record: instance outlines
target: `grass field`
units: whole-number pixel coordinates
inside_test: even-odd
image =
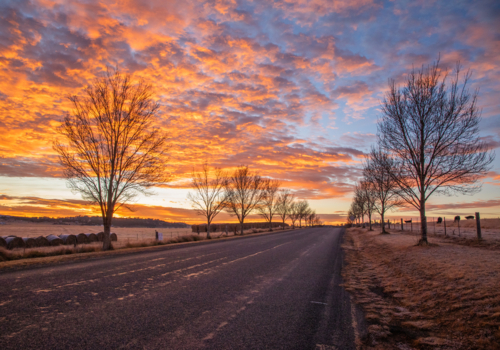
[[[31,237],[46,236],[51,234],[55,235],[68,234],[91,233],[97,233],[103,231],[103,226],[67,225],[34,224],[19,222],[21,223],[9,223],[4,225],[0,225],[0,236],[14,235],[20,237]],[[191,234],[191,228],[119,228],[112,227],[111,232],[117,233],[118,241],[137,241],[155,238],[155,230],[162,232],[165,238],[171,238],[184,235]]]
[[[189,228],[121,228],[112,228],[111,231],[117,234],[118,241],[112,243],[115,249],[155,245],[155,231],[163,233],[164,243],[174,240],[179,241],[183,236],[185,240],[188,236],[197,235]],[[32,237],[67,234],[92,233],[97,233],[103,230],[102,226],[68,225],[34,224],[22,222],[7,223],[9,224],[0,225],[0,236],[5,236],[12,235],[20,237]],[[100,251],[102,247],[102,242],[93,242],[95,243],[80,244],[75,247],[71,246],[40,247],[28,248],[15,248],[9,252],[19,257],[35,257],[39,255],[48,254],[48,255],[69,254],[81,252]],[[245,234],[262,232],[267,231],[262,229],[244,230]],[[221,232],[213,232],[212,237],[216,238],[226,234]],[[200,238],[205,238],[207,233],[200,233]],[[229,232],[227,236],[233,236],[233,232]]]
[[[500,280],[500,250],[497,245],[470,246],[439,236],[430,235],[429,240],[432,245],[423,247],[417,246],[418,236],[391,230],[391,234],[381,236],[379,228],[370,233],[367,229],[353,228],[346,231],[345,246],[347,263],[343,271],[346,289],[351,293],[355,301],[364,309],[368,327],[368,335],[364,342],[367,349],[500,349],[500,290],[497,285]]]
[[[461,220],[459,225],[451,220],[446,220],[446,235],[452,237],[456,238],[473,239],[477,238],[476,221],[474,220]],[[500,242],[500,219],[481,219],[481,225],[482,239],[489,241],[493,241]],[[445,230],[444,223],[437,224],[436,222],[437,218],[428,218],[428,236],[434,236],[445,237]],[[420,234],[420,222],[414,220],[412,224],[404,224],[404,232],[416,235]],[[391,229],[401,230],[401,226],[400,222],[391,222]]]

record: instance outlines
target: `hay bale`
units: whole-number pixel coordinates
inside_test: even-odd
[[[7,244],[4,238],[2,237],[0,237],[0,247],[6,248],[7,246]]]
[[[113,241],[117,241],[117,237],[116,233],[110,233],[110,240]]]
[[[43,236],[38,236],[40,237],[35,238],[36,243],[36,247],[43,247],[50,246],[50,242]]]
[[[46,237],[49,242],[50,246],[57,246],[63,244],[63,240],[57,236],[54,235],[50,235]]]
[[[25,248],[30,248],[37,247],[36,240],[34,238],[24,237],[22,238],[25,244]]]
[[[84,235],[86,235],[89,241],[89,243],[96,242],[98,242],[98,238],[96,234],[92,233],[87,233]]]
[[[85,233],[81,233],[77,235],[77,243],[80,244],[84,244],[89,243],[89,240]]]
[[[24,240],[21,238],[14,236],[4,236],[4,241],[5,239],[7,249],[24,248],[25,246]]]
[[[104,232],[100,232],[96,234],[97,237],[99,242],[102,242],[104,237]]]
[[[65,245],[76,245],[77,243],[77,238],[75,235],[69,234],[64,234],[59,236],[62,240]]]

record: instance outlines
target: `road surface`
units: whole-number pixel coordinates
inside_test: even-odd
[[[356,332],[353,326],[356,310],[351,305],[349,296],[340,285],[341,281],[342,252],[340,246],[342,238],[342,228],[311,228],[280,233],[217,242],[212,244],[194,245],[178,249],[159,249],[108,257],[27,268],[19,271],[0,271],[0,349],[302,349],[355,349]]]

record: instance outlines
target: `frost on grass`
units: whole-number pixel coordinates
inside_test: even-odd
[[[376,349],[404,348],[475,349],[499,349],[500,339],[500,251],[454,244],[448,240],[431,239],[431,243],[438,243],[428,247],[416,247],[416,237],[394,233],[390,235],[379,235],[379,232],[353,228],[348,230],[345,238],[347,264],[343,272],[346,289],[354,296],[355,300],[364,310],[368,325],[368,337],[364,340],[367,348]]]

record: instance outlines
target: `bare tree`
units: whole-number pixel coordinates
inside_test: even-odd
[[[355,213],[353,208],[354,202],[351,202],[351,206],[347,213],[347,224],[350,225],[354,224],[356,219]]]
[[[69,98],[73,105],[73,112],[64,117],[62,125],[57,131],[64,137],[66,144],[57,139],[52,146],[58,155],[71,189],[75,192],[79,192],[85,200],[100,206],[104,229],[103,250],[111,249],[110,230],[114,213],[122,206],[129,202],[139,194],[147,195],[152,193],[146,189],[166,181],[165,171],[166,135],[158,128],[154,127],[159,106],[153,99],[153,88],[142,80],[134,84],[131,75],[108,71],[104,77],[97,79],[86,88],[84,97],[73,96]]]
[[[262,203],[257,208],[260,214],[270,224],[270,228],[272,231],[272,219],[277,213],[279,209],[279,191],[281,182],[276,180],[265,180],[265,184],[263,186],[263,190]]]
[[[313,223],[315,225],[319,225],[319,226],[323,225],[323,221],[322,223],[320,216],[316,214],[315,215]]]
[[[305,219],[309,214],[311,210],[309,207],[309,203],[305,200],[301,200],[303,201],[299,201],[297,205],[298,207],[298,214],[299,224],[301,228],[302,226],[302,220],[306,220]]]
[[[398,187],[396,182],[386,169],[395,167],[394,160],[381,150],[376,148],[372,148],[369,158],[364,167],[363,172],[365,181],[371,184],[372,192],[376,199],[374,205],[375,210],[381,217],[382,229],[382,233],[387,233],[385,230],[385,213],[390,210],[404,204],[404,201],[398,196],[397,191]]]
[[[196,211],[197,215],[205,216],[207,223],[207,238],[211,239],[210,234],[211,224],[213,220],[227,205],[225,187],[226,189],[227,173],[218,168],[211,171],[207,163],[205,163],[201,172],[193,172],[192,179],[192,186],[196,192],[187,194],[192,206]]]
[[[299,206],[299,202],[293,201],[292,201],[290,205],[288,216],[292,222],[292,227],[295,228],[295,224],[297,220],[299,220],[300,215]]]
[[[243,236],[244,224],[245,218],[256,209],[262,202],[266,181],[262,179],[259,175],[254,174],[249,170],[248,166],[239,166],[228,179],[227,184],[225,189],[227,201],[227,206],[226,210],[236,216],[241,226],[241,233]]]
[[[353,199],[354,205],[354,209],[357,215],[356,216],[363,226],[364,229],[364,216],[366,212],[366,200],[361,191],[362,190],[358,190],[359,184],[355,187],[354,197]]]
[[[408,75],[404,86],[399,88],[393,80],[389,85],[389,90],[382,104],[383,115],[378,124],[378,141],[381,149],[394,159],[395,166],[386,169],[398,185],[400,196],[420,212],[422,236],[419,244],[427,244],[426,202],[431,195],[440,193],[449,195],[453,193],[470,194],[477,192],[480,188],[479,180],[488,170],[495,156],[480,139],[478,133],[478,126],[480,119],[480,112],[477,106],[478,90],[471,94],[467,87],[471,74],[467,72],[460,84],[460,68],[457,64],[450,86],[446,84],[447,76],[441,76],[438,62],[418,70],[414,69]]]
[[[294,197],[291,193],[289,189],[282,189],[279,194],[278,196],[277,205],[277,210],[276,212],[281,219],[283,224],[283,230],[285,227],[285,222],[287,218],[289,215],[291,209],[291,205],[294,201]]]
[[[360,207],[364,210],[364,214],[368,215],[369,223],[369,231],[373,231],[372,226],[372,215],[375,210],[376,196],[373,185],[369,181],[363,180],[356,186],[355,191],[355,196],[362,205],[360,203]]]
[[[308,215],[307,214],[306,220],[306,224],[309,226],[313,226],[315,223],[317,216],[315,211],[313,210],[312,209]]]

